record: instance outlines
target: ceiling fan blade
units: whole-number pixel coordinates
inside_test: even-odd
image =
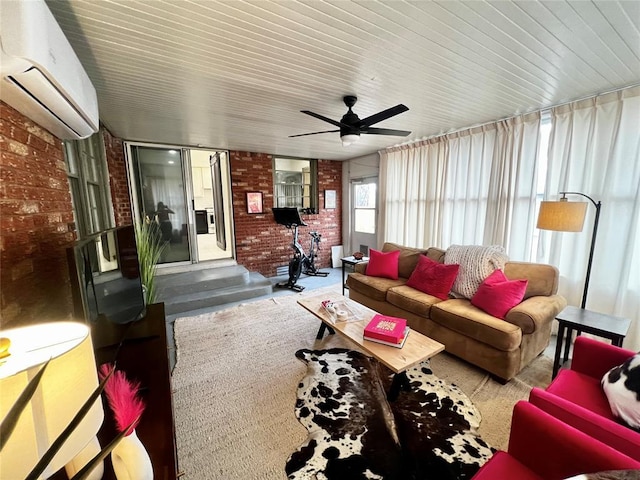
[[[290,135],[289,138],[296,137],[312,135],[326,133],[333,133],[341,131],[339,130],[330,130],[326,131],[322,131],[307,133],[304,134]]]
[[[301,112],[319,119],[338,127],[353,128],[348,125],[342,123],[338,121],[333,120],[329,118],[315,113],[310,111],[301,111]]]
[[[399,114],[409,110],[409,108],[402,104],[399,104],[395,106],[365,118],[361,120],[358,124],[359,127],[363,127],[370,126],[374,124],[382,121]]]
[[[362,133],[371,134],[384,135],[403,136],[407,136],[411,134],[411,131],[398,130],[381,128],[369,127],[371,128],[366,128],[362,129]]]

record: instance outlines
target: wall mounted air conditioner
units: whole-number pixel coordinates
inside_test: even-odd
[[[43,0],[1,0],[0,11],[0,98],[32,120],[61,139],[79,139],[87,137],[99,129],[98,107],[95,89],[72,48],[54,17]]]

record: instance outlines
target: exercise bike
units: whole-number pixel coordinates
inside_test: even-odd
[[[285,226],[289,229],[293,229],[293,242],[291,245],[294,251],[293,255],[290,261],[288,270],[289,276],[288,281],[277,283],[275,287],[284,288],[288,288],[300,292],[306,287],[297,284],[298,279],[302,273],[311,276],[321,276],[326,277],[330,273],[319,271],[315,265],[315,259],[317,258],[321,236],[318,232],[313,231],[308,234],[311,236],[309,252],[310,253],[306,254],[303,247],[299,241],[298,232],[298,226],[308,226],[301,218],[297,208],[273,208],[274,218],[277,223]]]

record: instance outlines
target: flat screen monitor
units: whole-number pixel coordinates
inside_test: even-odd
[[[296,225],[301,226],[307,226],[301,218],[298,209],[294,207],[283,207],[281,208],[272,208],[273,212],[275,221],[279,224],[289,227]]]

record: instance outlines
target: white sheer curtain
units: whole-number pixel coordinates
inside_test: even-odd
[[[540,137],[540,112],[513,118],[497,123],[497,133],[489,185],[487,223],[484,230],[484,245],[502,244],[512,259],[523,260],[530,260],[532,235],[536,214],[536,195],[538,163],[538,149]]]
[[[442,225],[437,244],[426,244],[447,248],[450,244],[483,245],[484,227],[487,216],[487,203],[493,152],[495,147],[496,135],[495,123],[487,126],[467,130],[446,136],[449,152],[446,165],[443,193],[438,200],[443,203],[442,214],[435,221]]]
[[[380,152],[381,156],[379,179],[380,187],[380,210],[378,224],[378,246],[386,241],[393,242],[408,246],[439,245],[431,242],[431,238],[438,238],[442,227],[436,222],[431,220],[441,218],[442,201],[441,201],[447,152],[446,142],[441,138],[420,142],[418,146],[404,146],[397,149],[392,153]]]
[[[547,199],[557,200],[559,191],[581,192],[602,203],[586,308],[599,312],[630,318],[633,323],[624,344],[628,348],[640,350],[640,86],[554,108],[552,112],[552,125],[545,195]],[[589,201],[584,229],[581,233],[542,232],[538,252],[538,260],[557,265],[561,273],[560,292],[571,305],[580,305],[591,241],[595,209]],[[587,201],[582,196],[569,197],[569,201]]]
[[[410,246],[420,247],[437,246],[444,248],[452,244],[498,244],[504,246],[512,259],[528,260],[534,221],[536,165],[539,136],[540,114],[535,113],[409,145],[381,151],[380,181],[381,189],[379,243],[391,241]]]

